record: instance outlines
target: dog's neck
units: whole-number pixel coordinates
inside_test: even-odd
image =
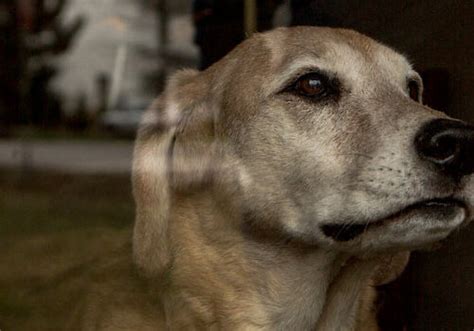
[[[351,259],[338,253],[315,248],[303,250],[253,241],[243,236],[237,227],[228,226],[229,219],[225,212],[216,210],[214,201],[203,196],[188,203],[185,198],[180,201],[178,210],[172,220],[173,238],[180,238],[174,244],[173,265],[170,272],[172,294],[167,301],[175,303],[167,305],[168,323],[172,328],[179,319],[179,325],[202,325],[207,329],[213,326],[224,329],[313,330],[355,330],[361,297],[366,289],[375,266],[374,262]]]

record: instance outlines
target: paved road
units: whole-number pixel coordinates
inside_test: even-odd
[[[93,141],[89,142],[51,141],[36,141],[0,140],[0,168],[12,168],[27,167],[38,170],[50,170],[69,173],[102,174],[125,174],[130,172],[133,149],[133,142],[97,142]]]

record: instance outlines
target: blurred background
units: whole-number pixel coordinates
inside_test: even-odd
[[[429,106],[474,123],[473,99],[474,95],[474,2],[469,0],[410,0],[400,1],[362,0],[358,1],[326,0],[0,0],[0,330],[54,329],[65,311],[71,307],[74,290],[62,284],[73,275],[82,272],[98,253],[114,249],[129,235],[134,213],[129,176],[133,139],[141,114],[162,89],[167,77],[175,70],[186,67],[205,69],[254,32],[267,30],[277,26],[311,25],[353,28],[389,45],[408,56],[422,76],[425,84],[424,100]],[[380,324],[384,330],[472,330],[474,326],[474,231],[472,226],[456,234],[435,253],[416,253],[403,276],[395,282],[379,289]]]

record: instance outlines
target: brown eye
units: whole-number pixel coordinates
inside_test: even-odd
[[[296,82],[295,89],[299,94],[309,97],[317,97],[324,96],[327,91],[327,79],[323,76],[318,74],[312,73],[314,74],[308,74],[302,77]]]
[[[414,80],[410,80],[408,83],[408,90],[410,98],[415,101],[419,102],[419,95],[420,91],[418,83]]]

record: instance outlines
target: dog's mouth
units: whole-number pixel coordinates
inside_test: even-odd
[[[323,225],[321,227],[322,232],[328,237],[340,242],[344,242],[352,240],[374,227],[379,227],[389,223],[417,216],[435,218],[441,221],[453,218],[458,209],[466,209],[465,203],[459,200],[450,197],[448,198],[440,198],[421,201],[406,207],[395,213],[376,221],[370,221],[363,223],[331,223]]]

